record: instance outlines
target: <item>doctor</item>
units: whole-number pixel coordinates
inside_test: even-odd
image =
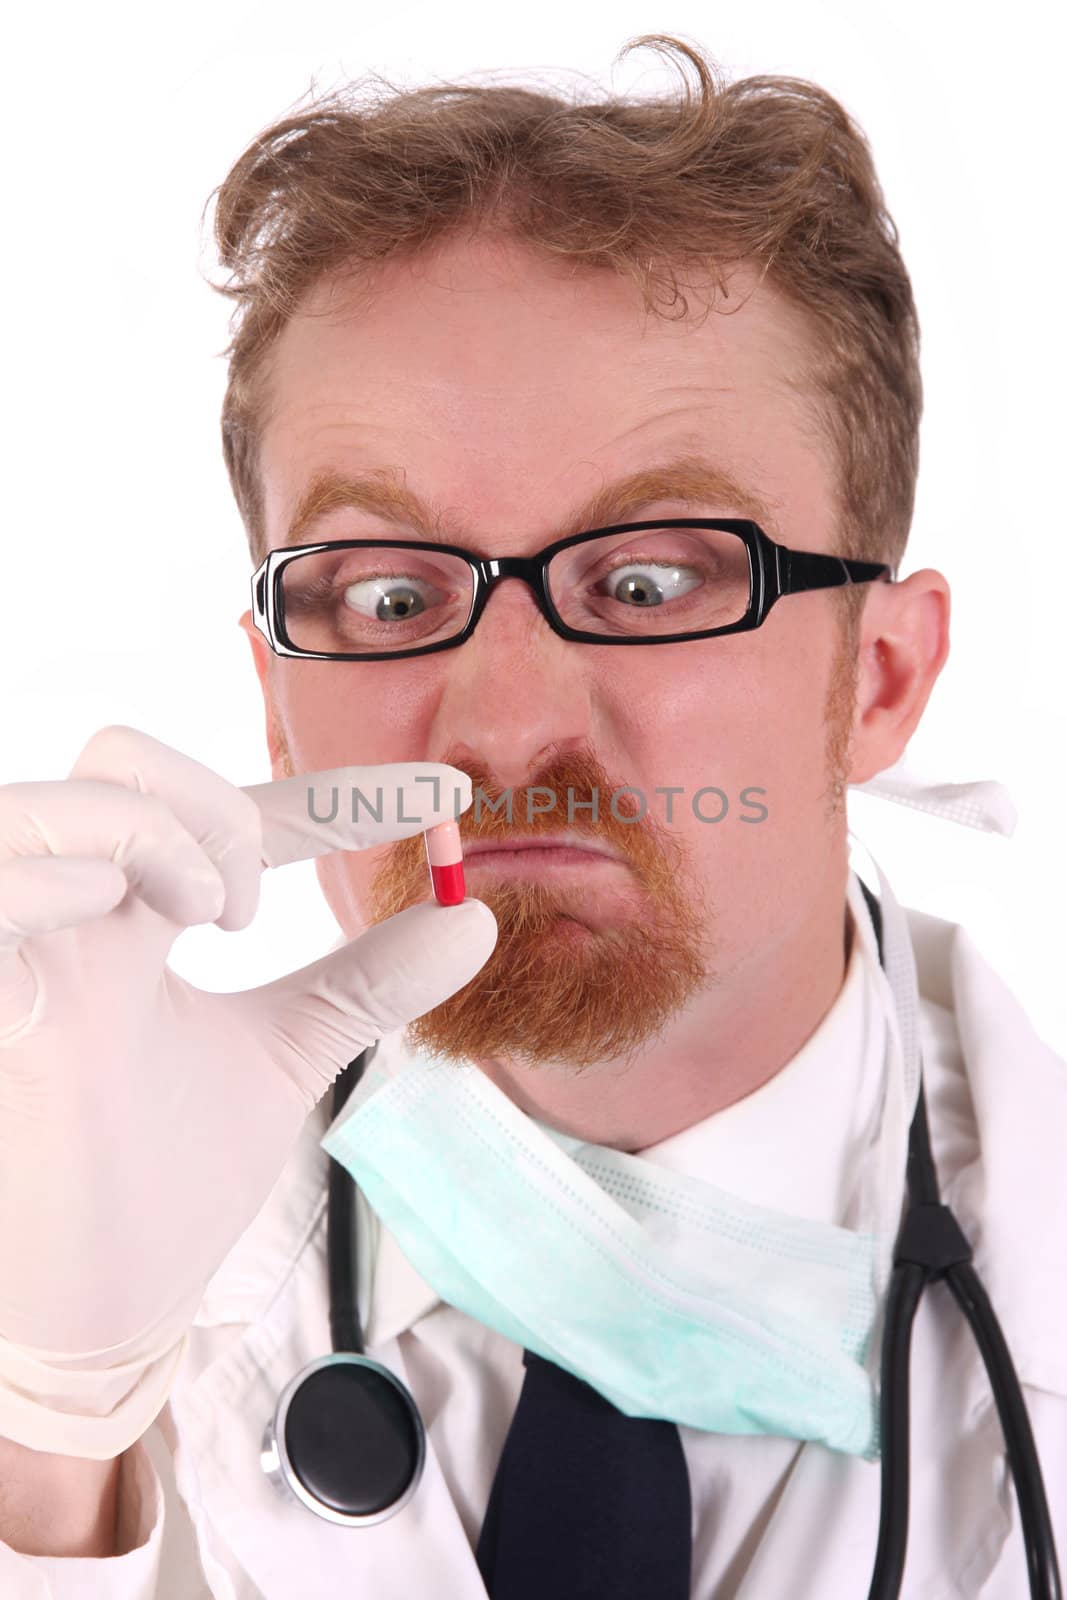
[[[227,458],[252,549],[262,588],[243,619],[263,690],[274,783],[243,790],[143,733],[113,727],[91,738],[68,779],[0,790],[0,1592],[17,1600],[300,1600],[500,1597],[486,1526],[568,1483],[554,1520],[564,1568],[585,1573],[570,1600],[599,1593],[586,1531],[624,1503],[633,1509],[593,1557],[665,1578],[643,1592],[711,1600],[866,1596],[877,1538],[880,1480],[872,1430],[886,1258],[904,1200],[903,1032],[850,856],[845,795],[899,761],[948,655],[949,585],[935,570],[826,588],[789,550],[900,569],[914,494],[920,390],[911,293],[860,137],[821,90],[717,91],[709,78],[679,129],[678,106],[578,116],[483,89],[465,101],[302,116],[303,145],[261,138],[232,171],[219,197],[219,239],[244,305],[225,406]],[[940,1184],[970,1240],[1019,1370],[1061,1550],[1067,1542],[1067,1218],[1062,1191],[1063,1070],[960,929],[912,912],[923,1075]],[[397,1197],[401,1158],[360,1204],[360,1306],[368,1352],[410,1387],[428,1432],[424,1476],[403,1510],[369,1528],[340,1528],[279,1495],[258,1459],[263,1426],[290,1377],[328,1349],[324,1138],[364,1184],[406,1133],[430,1170],[473,1129],[487,1155],[412,1217]],[[974,1341],[942,1284],[925,1297],[914,1334],[908,1600],[1025,1594],[1025,1555],[996,1412]],[[200,995],[165,966],[182,926],[247,927],[263,868],[311,856],[344,938],[322,961],[248,996]],[[721,259],[716,315],[672,321],[648,313],[630,276],[669,248]],[[453,814],[458,789],[469,899],[450,909],[428,900],[422,830]],[[665,1284],[684,1285],[708,1336],[635,1363],[627,1335],[667,1317]],[[441,1217],[454,1276],[477,1261],[484,1318],[438,1292]],[[376,1039],[375,1073],[331,1129],[328,1087]],[[546,1372],[574,1386],[532,1458]],[[607,1412],[597,1382],[618,1393],[658,1386],[662,1409]],[[419,1087],[360,1144],[378,1093],[403,1082]],[[520,180],[511,220],[486,208],[504,163]],[[477,562],[532,556],[566,540],[526,581]],[[555,1228],[576,1194],[594,1220],[584,1234]],[[592,1440],[616,1426],[617,1447],[583,1461],[582,1406]],[[630,1287],[633,1328],[603,1313],[619,1282]],[[378,819],[346,802],[377,787],[387,800]],[[760,583],[798,579],[760,613]],[[558,1365],[524,1363],[524,1349],[559,1351]],[[640,1216],[640,1251],[613,1243]]]

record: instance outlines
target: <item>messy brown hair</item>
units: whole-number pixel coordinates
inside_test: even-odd
[[[229,372],[221,418],[224,459],[254,557],[265,554],[264,503],[257,455],[267,412],[267,376],[272,345],[307,289],[333,269],[367,277],[388,260],[413,256],[456,232],[491,227],[546,257],[627,274],[640,289],[646,311],[685,318],[690,310],[681,286],[692,269],[729,298],[723,275],[734,265],[753,262],[805,319],[811,335],[805,389],[834,467],[838,522],[833,545],[841,554],[898,565],[905,548],[914,502],[922,399],[918,323],[911,287],[864,134],[835,98],[815,84],[791,77],[755,75],[728,85],[704,51],[672,36],[653,34],[631,40],[617,59],[645,45],[689,60],[700,83],[695,98],[683,70],[683,98],[568,98],[529,87],[449,83],[403,91],[372,74],[387,92],[362,96],[362,81],[334,91],[264,130],[238,159],[216,192],[215,243],[229,280],[213,288],[237,301],[230,323]],[[867,587],[840,592],[851,632]]]

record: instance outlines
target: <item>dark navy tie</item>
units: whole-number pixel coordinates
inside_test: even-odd
[[[523,1356],[526,1372],[517,1408],[503,1447],[477,1549],[477,1561],[491,1600],[690,1600],[691,1506],[688,1471],[676,1424],[668,1421],[628,1417],[582,1380],[527,1350]]]

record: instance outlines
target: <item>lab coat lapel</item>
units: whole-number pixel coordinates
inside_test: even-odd
[[[373,1596],[375,1600],[409,1600],[412,1595],[447,1594],[451,1600],[485,1600],[484,1585],[429,1437],[422,1480],[412,1500],[395,1516],[366,1529],[332,1525],[280,1493],[260,1469],[262,1431],[282,1389],[305,1363],[328,1351],[324,1228],[320,1227],[266,1318],[245,1330],[240,1340],[191,1387],[173,1397],[184,1445],[195,1468],[200,1502],[218,1532],[266,1600],[337,1600],[338,1595]],[[398,1342],[369,1349],[405,1382],[410,1380]]]
[[[376,1600],[410,1600],[410,1595],[448,1595],[451,1600],[485,1600],[485,1589],[430,1440],[419,1489],[407,1506],[387,1521],[362,1530],[329,1524],[298,1503],[282,1497],[261,1471],[259,1455],[263,1426],[281,1388],[298,1368],[300,1358],[284,1343],[270,1355],[252,1329],[238,1351],[205,1377],[194,1396],[186,1398],[183,1429],[197,1467],[202,1502],[209,1518],[265,1600],[336,1600],[343,1595],[372,1597]],[[402,1358],[394,1353],[389,1365],[405,1382],[409,1380]]]
[[[1067,1347],[1060,1318],[1050,1313],[1059,1304],[1067,1281],[1067,1189],[1063,1176],[1063,1141],[1067,1120],[1067,1066],[1037,1035],[1019,1002],[982,957],[964,929],[953,928],[952,971],[958,1023],[982,1144],[982,1214],[989,1265],[988,1289],[1023,1382],[1067,1395]]]
[[[912,1329],[909,1521],[903,1598],[953,1596],[955,1600],[975,1600],[996,1566],[1012,1528],[1014,1507],[1004,1488],[1006,1467],[999,1421],[970,1332],[945,1284],[934,1284],[926,1289]],[[880,1523],[881,1465],[810,1443],[798,1450],[792,1471],[733,1600],[762,1600],[781,1592],[782,1573],[790,1572],[790,1600],[824,1600],[827,1595],[865,1596],[873,1574]]]
[[[929,1106],[930,1131],[940,1181],[969,1238],[980,1233],[982,1260],[974,1262],[993,1304],[1022,1382],[1067,1395],[1067,1346],[1052,1307],[1059,1305],[1067,1278],[1067,1194],[1062,1171],[1063,1130],[1067,1125],[1067,1066],[1036,1033],[1021,1004],[985,960],[963,927],[914,911],[908,911],[922,994],[951,1009],[966,1071],[967,1110],[974,1129],[972,1158],[957,1171],[942,1173],[938,1147],[952,1142],[951,1116],[938,1119],[933,1105]],[[974,1217],[973,1231],[962,1219]]]
[[[1067,1069],[1036,1035],[1022,1009],[960,926],[908,909],[921,995],[944,1011],[922,1010],[921,1047],[931,1141],[943,1201],[951,1207],[973,1248],[973,1263],[1002,1325],[1021,1383],[1067,1395],[1067,1354],[1059,1334],[1059,1307],[1067,1274],[1067,1206],[1057,1143],[1067,1122]],[[913,1324],[911,1366],[910,1517],[904,1594],[948,1594],[979,1596],[1018,1519],[1000,1423],[983,1361],[968,1323],[945,1282],[927,1285]],[[802,1448],[734,1600],[758,1600],[777,1592],[785,1569],[794,1575],[793,1600],[819,1600],[827,1594],[865,1593],[873,1572],[880,1516],[881,1466],[811,1444]]]

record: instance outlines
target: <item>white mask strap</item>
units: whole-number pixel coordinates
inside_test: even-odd
[[[982,780],[965,783],[931,783],[921,778],[902,761],[863,783],[848,786],[852,790],[930,813],[965,826],[1009,836],[1013,833],[1017,822],[1017,813],[1007,788],[996,780]]]

